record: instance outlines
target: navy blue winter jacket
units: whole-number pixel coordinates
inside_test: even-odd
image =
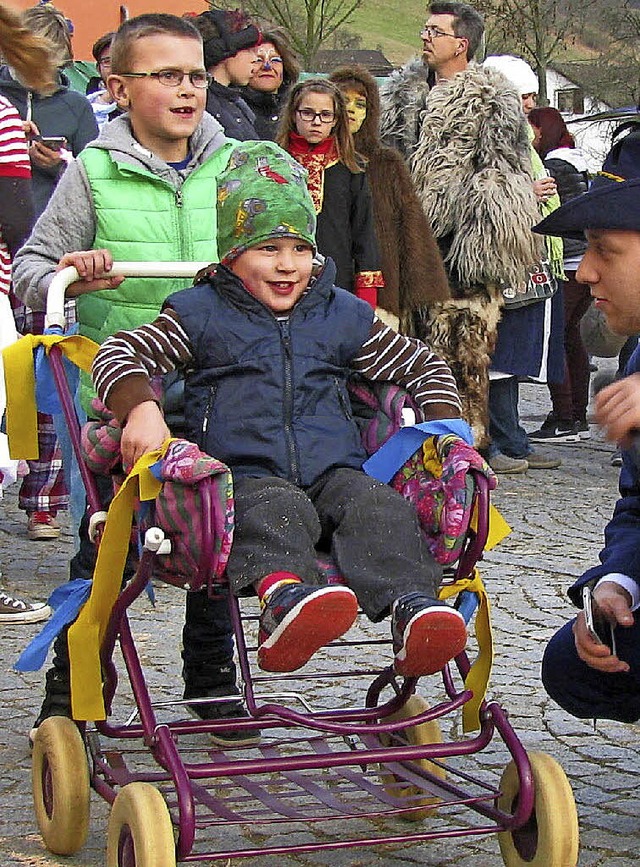
[[[277,476],[306,488],[331,467],[361,468],[366,456],[351,411],[346,385],[351,363],[368,337],[374,317],[371,306],[333,285],[335,267],[329,259],[321,274],[295,306],[288,319],[279,319],[263,304],[247,292],[240,280],[222,265],[210,281],[172,295],[165,302],[177,312],[191,342],[194,355],[194,370],[186,370],[185,397],[188,436],[209,453],[226,462],[236,475],[260,477]]]

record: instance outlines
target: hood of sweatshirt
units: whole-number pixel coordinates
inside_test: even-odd
[[[177,171],[141,145],[134,137],[128,114],[124,114],[104,125],[98,137],[86,147],[108,150],[115,161],[132,165],[141,166],[172,183]],[[187,166],[180,174],[187,175],[200,165],[212,154],[228,141],[221,125],[205,111],[202,120],[189,140],[190,160]]]

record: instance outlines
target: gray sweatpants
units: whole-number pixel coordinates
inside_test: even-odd
[[[388,615],[392,602],[402,595],[416,591],[435,597],[443,570],[433,559],[422,536],[414,508],[393,489],[355,469],[338,468],[329,471],[305,491],[277,477],[235,479],[235,522],[234,539],[227,569],[233,592],[240,593],[262,577],[277,571],[290,571],[306,583],[319,583],[320,575],[316,560],[316,544],[326,541],[330,552],[347,585],[354,591],[363,610],[374,623]]]

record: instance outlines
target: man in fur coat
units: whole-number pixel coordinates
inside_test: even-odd
[[[414,185],[444,257],[453,298],[432,306],[422,337],[449,362],[455,374],[463,402],[464,415],[472,426],[478,448],[488,445],[488,370],[502,304],[501,283],[514,284],[524,280],[528,267],[541,259],[542,247],[530,230],[538,218],[533,182],[527,125],[519,95],[501,74],[473,63],[485,26],[480,14],[463,2],[433,2],[423,32],[423,64],[413,61],[390,77],[381,90],[383,140],[400,148],[410,164]]]

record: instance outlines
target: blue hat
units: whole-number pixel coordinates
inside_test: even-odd
[[[636,128],[614,145],[607,157],[601,170],[593,180],[588,192],[567,202],[534,227],[533,232],[570,238],[581,238],[584,231],[590,229],[640,231],[640,128]]]

